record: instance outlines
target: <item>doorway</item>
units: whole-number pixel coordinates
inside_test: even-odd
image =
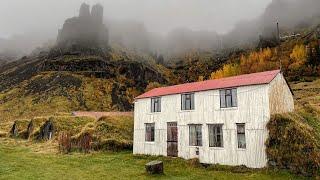
[[[176,157],[178,156],[178,135],[177,122],[168,122],[167,125],[167,156]]]

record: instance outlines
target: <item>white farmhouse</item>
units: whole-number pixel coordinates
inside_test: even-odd
[[[133,154],[140,154],[158,155],[169,156],[178,156],[186,159],[199,158],[201,163],[232,165],[245,165],[252,168],[261,168],[267,165],[266,149],[265,144],[268,134],[266,126],[272,114],[289,112],[294,110],[294,104],[292,92],[282,74],[279,70],[270,71],[243,75],[207,81],[190,83],[154,89],[137,97],[134,106],[134,141]]]

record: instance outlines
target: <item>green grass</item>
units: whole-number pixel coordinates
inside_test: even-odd
[[[301,179],[301,177],[297,177],[285,171],[267,170],[255,170],[245,173],[233,173],[229,171],[218,171],[206,169],[202,167],[196,167],[192,166],[186,161],[179,158],[172,159],[172,158],[144,156],[135,156],[130,152],[118,152],[120,153],[110,152],[86,154],[74,153],[66,155],[55,153],[36,153],[31,146],[24,146],[28,142],[21,141],[7,143],[12,140],[0,139],[0,179],[151,179],[237,179]],[[145,163],[158,159],[164,161],[165,175],[146,175],[144,167]]]

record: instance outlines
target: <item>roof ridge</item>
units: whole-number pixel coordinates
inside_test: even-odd
[[[248,85],[251,85],[266,84],[271,82],[277,74],[281,72],[278,68],[277,70],[273,70],[253,73],[247,74],[243,74],[235,76],[226,77],[222,78],[203,81],[186,83],[163,87],[156,88],[149,91],[135,98],[137,99],[151,97],[168,95],[172,94],[176,94],[188,92],[196,92],[200,91],[217,89],[224,88],[236,87]],[[273,77],[268,77],[271,76]]]

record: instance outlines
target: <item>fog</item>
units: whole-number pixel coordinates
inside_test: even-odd
[[[216,49],[225,46],[240,45],[256,41],[259,35],[272,34],[275,23],[279,21],[283,29],[289,29],[303,24],[304,21],[315,21],[319,15],[320,4],[319,0],[231,0],[99,0],[30,0],[26,1],[20,0],[1,0],[0,13],[0,52],[6,51],[26,53],[30,53],[34,48],[45,43],[49,44],[55,42],[58,30],[63,24],[66,19],[78,15],[80,4],[85,2],[91,5],[98,3],[104,5],[104,13],[105,23],[110,31],[110,43],[119,45],[134,49],[146,51],[154,51],[166,53],[174,48],[174,53],[179,53],[193,49]]]

